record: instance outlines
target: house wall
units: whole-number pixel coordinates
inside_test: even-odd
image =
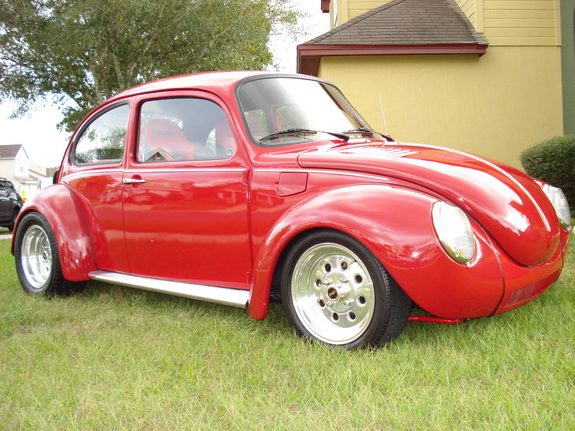
[[[22,178],[27,178],[29,175],[29,160],[27,154],[22,147],[18,152],[15,157],[14,163],[15,167],[14,166],[15,171],[14,176]]]
[[[393,0],[332,0],[330,9],[333,9],[334,5],[337,9],[338,13],[337,26],[349,20],[389,2]]]
[[[563,110],[564,134],[575,134],[575,28],[575,0],[562,0],[561,4],[562,32],[562,65],[563,87]]]
[[[347,0],[331,0],[330,5],[330,28],[333,28],[349,20],[348,7]]]
[[[2,177],[6,178],[12,182],[15,176],[15,165],[13,157],[8,159],[4,159],[0,160],[0,177]]]
[[[374,129],[384,131],[378,95],[382,97],[388,131],[396,140],[445,146],[467,151],[503,161],[517,167],[521,167],[519,157],[522,151],[541,141],[563,133],[561,71],[559,66],[561,59],[561,47],[490,47],[482,58],[475,55],[380,56],[322,57],[319,76],[337,84]]]
[[[457,3],[462,10],[465,14],[471,23],[475,28],[477,32],[483,33],[484,30],[483,25],[483,0],[456,0]]]
[[[560,0],[455,0],[478,32],[485,34],[491,46],[526,46],[559,45],[561,40],[560,29]],[[392,0],[332,0],[331,8],[337,8],[337,26],[362,14],[391,1]]]
[[[484,33],[489,42],[490,46],[557,46],[561,44],[560,23],[560,0],[554,0],[476,0],[478,9],[483,5],[483,11]]]
[[[37,191],[37,181],[31,180],[30,176],[29,161],[28,157],[23,147],[21,147],[14,157],[0,159],[0,177],[4,177],[13,183],[16,190],[20,193],[23,198],[29,197]]]

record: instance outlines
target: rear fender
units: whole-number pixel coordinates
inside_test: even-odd
[[[410,297],[421,307],[432,314],[447,318],[472,317],[492,314],[501,300],[504,287],[498,259],[482,229],[474,223],[479,251],[475,260],[469,266],[458,264],[449,257],[436,237],[431,218],[432,205],[438,199],[418,190],[392,185],[356,185],[328,191],[303,202],[277,222],[258,253],[257,266],[248,311],[255,318],[262,319],[266,316],[272,279],[282,252],[299,234],[316,229],[333,229],[346,233],[363,243],[376,257]],[[473,286],[463,289],[472,280],[482,283],[480,291]]]
[[[14,253],[14,245],[20,222],[24,215],[33,211],[40,213],[49,223],[56,238],[61,264],[62,273],[67,280],[74,281],[83,281],[89,279],[88,274],[96,269],[92,247],[84,219],[69,189],[65,185],[57,184],[44,189],[31,200],[25,204],[17,219],[12,242],[12,253]]]

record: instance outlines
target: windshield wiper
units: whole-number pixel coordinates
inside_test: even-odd
[[[360,134],[365,135],[372,136],[376,133],[375,132],[366,127],[361,127],[349,130],[348,130],[341,133],[348,134]]]
[[[293,128],[270,134],[259,139],[260,142],[271,140],[284,136],[288,135],[299,134],[304,134],[315,135],[318,133],[324,133],[329,134],[347,142],[350,138],[346,135],[341,133],[322,131],[318,131],[309,129],[297,128]]]
[[[393,137],[392,139],[391,136],[376,132],[366,127],[360,127],[355,129],[349,130],[348,130],[341,133],[349,134],[353,134],[355,133],[365,135],[372,137],[376,134],[377,134],[383,137],[388,141],[393,141]]]

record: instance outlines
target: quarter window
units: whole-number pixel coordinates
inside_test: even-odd
[[[90,123],[82,132],[77,141],[74,154],[74,160],[76,164],[102,163],[117,163],[122,160],[124,152],[129,111],[129,105],[122,105],[105,112]]]

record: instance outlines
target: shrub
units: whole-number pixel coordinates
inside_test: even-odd
[[[521,162],[527,174],[557,187],[561,188],[566,196],[573,214],[575,210],[575,135],[568,135],[566,136],[558,136],[542,142],[524,151],[521,155]]]

